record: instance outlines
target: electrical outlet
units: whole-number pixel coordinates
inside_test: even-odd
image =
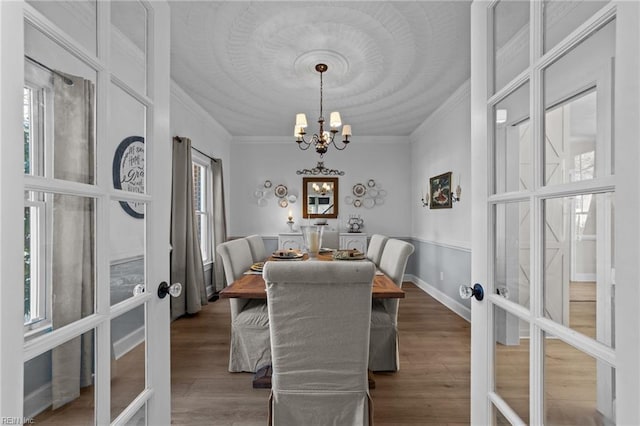
[[[444,275],[443,271],[440,271],[440,280],[443,281],[444,279]]]

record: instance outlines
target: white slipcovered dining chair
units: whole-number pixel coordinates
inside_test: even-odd
[[[269,423],[277,426],[306,425],[372,425],[372,407],[368,389],[367,373],[372,284],[375,268],[370,262],[267,262],[263,272],[267,288],[272,352],[272,390],[269,409]]]
[[[399,299],[377,299],[372,302],[370,347],[369,356],[369,369],[373,371],[395,371],[399,370],[397,320],[399,303]],[[384,247],[379,266],[380,270],[393,280],[396,285],[401,288],[406,267],[409,256],[414,252],[414,246],[407,242],[396,239],[388,239]]]
[[[250,246],[253,262],[260,262],[265,261],[268,256],[267,251],[262,238],[260,235],[255,234],[245,237]]]
[[[327,248],[335,249],[339,249],[339,231],[330,231],[324,230],[322,238],[322,247]]]
[[[367,252],[366,257],[379,267],[380,261],[384,247],[388,239],[388,237],[378,234],[373,234],[370,239]]]
[[[228,368],[230,372],[254,372],[271,362],[269,335],[269,323],[266,300],[257,299],[230,298],[231,322],[231,336]],[[243,238],[222,243],[217,246],[217,252],[222,259],[227,286],[240,277],[249,269],[253,262],[253,258],[248,241]]]

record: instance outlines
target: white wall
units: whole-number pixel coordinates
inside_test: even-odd
[[[265,236],[273,236],[290,230],[286,224],[289,208],[293,214],[296,228],[300,225],[302,214],[302,175],[295,174],[297,170],[316,167],[319,156],[311,150],[305,151],[298,149],[292,135],[275,138],[243,137],[234,138],[231,148],[231,184],[230,209],[234,214],[228,220],[230,235],[241,236],[255,233]],[[410,196],[410,148],[407,137],[376,137],[355,135],[345,151],[336,151],[333,146],[325,156],[325,167],[345,170],[345,176],[339,176],[339,219],[329,221],[330,227],[345,231],[346,222],[350,214],[359,214],[364,220],[365,227],[363,231],[368,234],[379,233],[394,236],[409,236],[411,231],[411,207],[413,200]],[[352,187],[357,183],[366,184],[369,179],[374,179],[387,193],[384,204],[368,209],[345,204],[345,196],[352,195]],[[278,206],[276,197],[269,199],[266,207],[259,207],[253,193],[268,179],[275,185],[282,184],[288,187],[289,192],[298,196],[298,201],[285,209]]]
[[[411,235],[415,238],[429,242],[434,242],[466,249],[471,248],[471,207],[469,190],[471,177],[470,168],[470,97],[469,84],[467,81],[421,125],[411,135],[411,194],[412,218]],[[459,180],[462,190],[460,202],[454,203],[452,209],[432,209],[422,206],[420,199],[428,190],[429,178],[449,171],[453,173],[452,186],[457,185]]]

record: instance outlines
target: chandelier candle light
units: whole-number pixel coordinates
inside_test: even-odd
[[[325,120],[323,114],[323,73],[327,71],[328,65],[320,63],[315,66],[316,71],[320,72],[320,115],[318,119],[319,127],[319,132],[314,134],[309,142],[305,138],[307,123],[306,115],[303,113],[296,114],[296,122],[294,130],[294,135],[299,148],[306,151],[313,144],[316,151],[321,157],[327,152],[329,145],[333,144],[336,149],[341,150],[345,149],[349,142],[349,138],[351,135],[351,126],[346,124],[343,127],[339,112],[331,112],[329,123],[330,127],[329,131],[324,131],[324,126]],[[343,139],[341,147],[337,145],[334,139],[341,126]]]

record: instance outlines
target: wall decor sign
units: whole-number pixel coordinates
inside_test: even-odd
[[[144,193],[145,177],[145,153],[144,138],[141,136],[129,136],[120,142],[114,156],[112,171],[113,182],[114,188],[129,192]],[[144,203],[131,201],[120,201],[120,205],[126,213],[135,218],[141,219],[144,218]]]
[[[452,207],[451,188],[451,182],[452,172],[449,172],[430,178],[430,202],[429,200],[430,209],[450,208]]]

